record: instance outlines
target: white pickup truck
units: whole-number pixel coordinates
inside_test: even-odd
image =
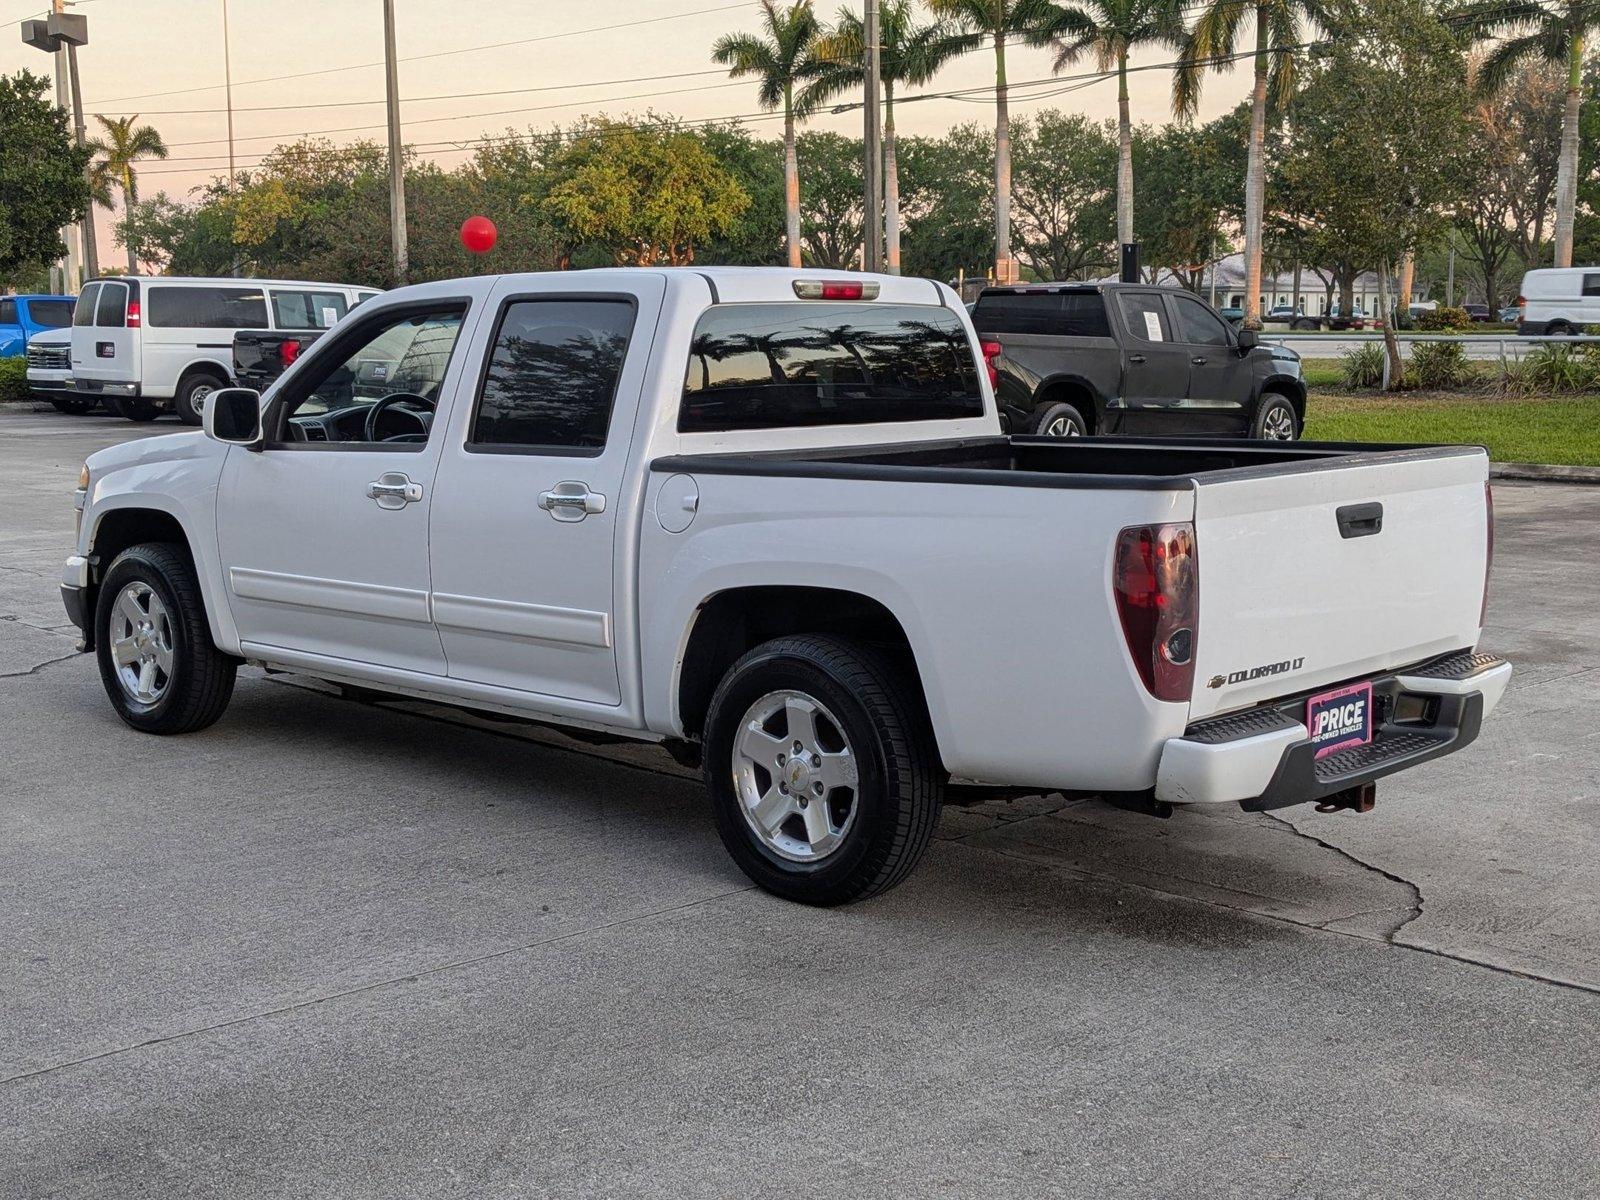
[[[471,278],[404,288],[367,302],[307,352],[266,392],[218,390],[198,431],[131,442],[91,456],[80,479],[78,547],[66,563],[62,595],[122,720],[152,734],[196,731],[219,719],[241,662],[622,738],[653,740],[704,768],[718,830],[736,861],[760,886],[801,901],[838,904],[894,886],[926,849],[948,784],[1091,793],[1160,815],[1181,804],[1371,806],[1372,780],[1467,745],[1506,688],[1510,665],[1477,652],[1493,538],[1485,453],[1476,448],[1003,437],[983,350],[955,293],[930,280],[763,269],[621,269]]]

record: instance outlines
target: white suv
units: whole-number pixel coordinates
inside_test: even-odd
[[[332,283],[221,278],[125,277],[93,281],[83,288],[74,311],[71,362],[75,389],[90,397],[102,399],[131,420],[146,421],[172,410],[187,424],[200,424],[203,397],[232,382],[232,337],[240,329],[327,329],[362,301],[378,294],[375,289]]]

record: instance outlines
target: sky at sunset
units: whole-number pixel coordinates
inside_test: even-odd
[[[758,30],[759,12],[753,0],[733,5],[715,0],[480,0],[477,4],[395,0],[404,139],[447,168],[463,161],[475,136],[570,123],[585,114],[638,115],[650,109],[691,120],[760,115],[752,80],[730,80],[708,57],[713,39],[730,30]],[[381,0],[228,0],[236,154],[240,168],[255,164],[277,142],[319,133],[337,142],[384,137]],[[87,0],[69,9],[87,16],[91,43],[79,55],[86,111],[112,115],[135,113],[158,128],[171,150],[171,159],[145,164],[140,173],[143,196],[162,190],[176,198],[227,168],[222,0]],[[1018,116],[1050,106],[1107,119],[1115,116],[1115,81],[1082,86],[1064,80],[1017,89],[1011,109]],[[896,118],[901,134],[936,134],[965,121],[993,122],[991,95],[897,103]],[[49,72],[52,58],[21,43],[18,22],[40,14],[40,0],[0,0],[0,72]],[[1170,72],[1157,69],[1134,74],[1131,85],[1134,120],[1163,121],[1169,116]],[[993,83],[993,54],[986,50],[953,62],[922,92],[982,88]],[[1235,71],[1208,79],[1201,116],[1213,117],[1245,98],[1247,77]],[[1007,69],[1013,85],[1049,80],[1051,56],[1046,50],[1011,49]],[[812,119],[810,127],[860,134],[860,109]],[[110,214],[101,213],[104,262],[120,260],[109,239]],[[768,136],[779,136],[782,122],[756,119],[750,128]],[[1155,50],[1138,55],[1134,65],[1167,61],[1171,52]],[[822,3],[817,11],[830,19],[837,4]],[[1067,74],[1092,72],[1092,61]]]

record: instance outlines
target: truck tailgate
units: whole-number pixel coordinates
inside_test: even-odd
[[[1488,550],[1487,455],[1475,447],[1382,452],[1310,463],[1245,468],[1196,478],[1195,513],[1200,589],[1198,644],[1191,720],[1244,707],[1272,698],[1385,670],[1477,644]]]

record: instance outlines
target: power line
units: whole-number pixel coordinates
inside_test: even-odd
[[[399,62],[412,62],[529,44],[574,36],[659,23],[748,7],[748,0],[735,3],[582,29],[565,31],[519,39],[460,48],[401,58]],[[237,81],[235,87],[292,80],[385,66],[384,61],[361,63],[282,75]],[[217,84],[118,97],[97,102],[90,107],[101,109],[115,103],[219,89],[224,85]]]

